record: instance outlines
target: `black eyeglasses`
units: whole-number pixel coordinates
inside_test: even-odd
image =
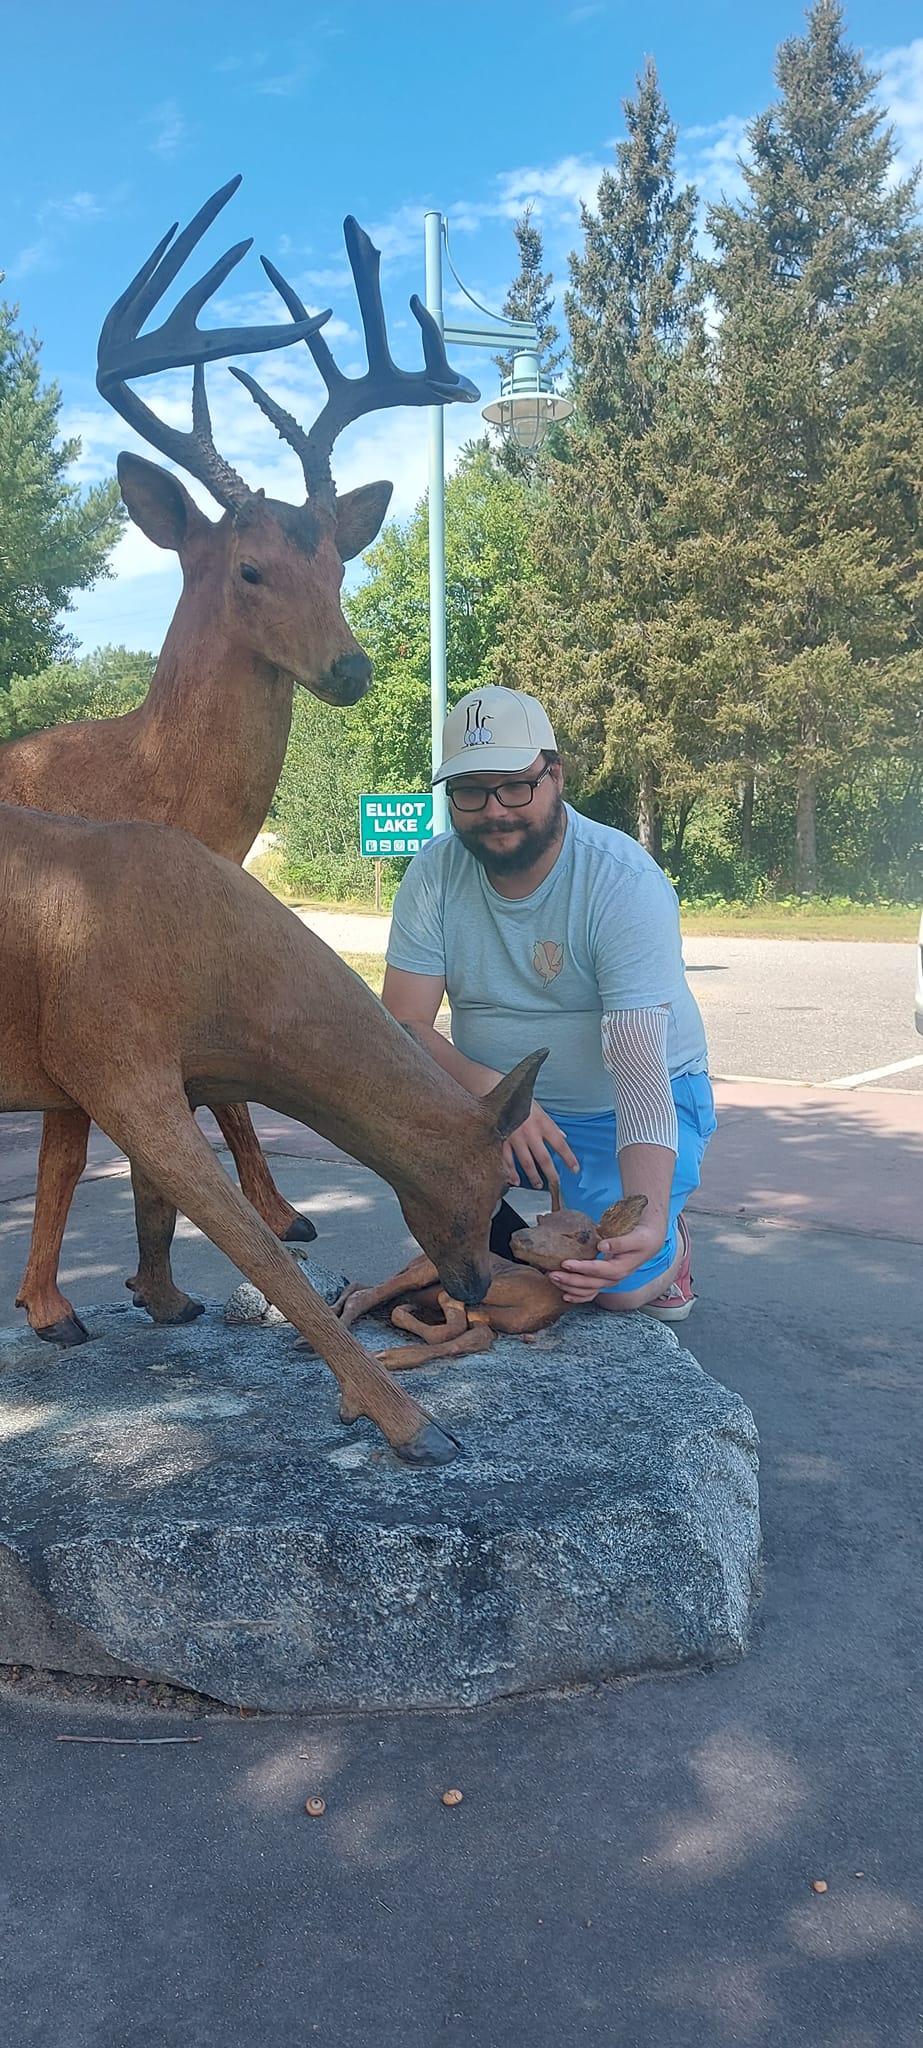
[[[502,807],[511,809],[524,808],[530,804],[537,788],[552,771],[554,763],[549,763],[535,779],[519,778],[502,782],[489,788],[465,781],[447,786],[447,795],[456,810],[467,813],[479,812],[485,808],[490,797],[494,797]]]

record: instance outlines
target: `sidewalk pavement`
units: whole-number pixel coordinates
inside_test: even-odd
[[[923,1244],[923,1094],[870,1089],[849,1092],[771,1082],[715,1081],[719,1128],[706,1153],[703,1184],[690,1204],[691,1210],[717,1216],[826,1228]],[[0,1202],[27,1198],[34,1191],[40,1118],[13,1114],[0,1120]],[[344,1160],[347,1156],[307,1127],[256,1104],[251,1113],[264,1151],[293,1159]],[[116,1147],[94,1127],[88,1150],[88,1178],[126,1174],[128,1165]],[[198,1120],[216,1148],[224,1142],[214,1118],[202,1110]]]

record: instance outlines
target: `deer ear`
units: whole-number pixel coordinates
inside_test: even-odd
[[[193,532],[211,526],[178,478],[163,468],[133,454],[123,452],[118,456],[117,471],[122,497],[131,518],[148,538],[159,547],[179,551]]]
[[[482,1100],[482,1110],[502,1142],[526,1119],[530,1111],[535,1080],[542,1064],[548,1056],[548,1049],[540,1049],[524,1059],[493,1088]]]
[[[392,483],[382,481],[360,487],[337,498],[335,540],[339,556],[345,562],[362,553],[376,537],[384,520],[392,494]]]

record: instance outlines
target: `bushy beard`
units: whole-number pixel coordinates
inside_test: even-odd
[[[475,826],[460,827],[457,816],[453,821],[456,834],[464,846],[483,867],[489,876],[503,877],[529,871],[563,835],[565,822],[563,800],[558,793],[554,806],[542,827],[530,827],[523,834],[521,826],[507,824],[505,820],[493,826],[491,830],[507,832],[511,842],[508,848],[487,847],[480,841],[484,828]]]

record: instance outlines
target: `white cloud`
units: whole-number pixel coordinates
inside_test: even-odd
[[[746,133],[748,122],[740,116],[731,115],[706,126],[692,126],[680,132],[677,153],[677,183],[695,183],[703,205],[724,200],[734,202],[742,198],[746,190],[740,159],[747,156]]]
[[[188,144],[189,133],[188,126],[176,100],[169,99],[156,107],[141,125],[155,131],[149,145],[150,151],[169,161],[182,154]]]
[[[48,267],[54,261],[57,246],[53,237],[43,236],[20,250],[5,270],[5,274],[11,281]]]
[[[88,191],[78,191],[66,197],[47,201],[39,211],[39,221],[60,220],[69,223],[85,222],[104,217],[110,209],[111,203]]]
[[[332,265],[325,268],[307,268],[302,273],[305,284],[324,294],[346,291],[353,289],[353,276],[347,262],[338,267]],[[283,256],[289,252],[282,250]]]
[[[313,73],[315,66],[305,63],[296,66],[289,72],[253,82],[253,90],[260,94],[277,97],[288,98],[296,97]]]
[[[923,160],[923,38],[919,38],[910,44],[890,50],[875,58],[875,68],[882,73],[879,98],[893,129],[898,154],[895,169],[896,176],[907,178]]]
[[[569,155],[552,165],[521,168],[502,174],[497,181],[499,200],[497,210],[504,218],[515,219],[531,204],[537,218],[549,215],[570,220],[578,219],[580,204],[595,208],[599,184],[605,165],[593,157]]]
[[[36,239],[20,251],[8,267],[6,274],[12,279],[54,266],[59,257],[63,228],[91,224],[110,215],[126,198],[126,186],[119,186],[105,196],[82,190],[60,197],[48,198],[39,208],[35,219],[40,232]]]
[[[497,174],[484,198],[474,199],[457,196],[444,210],[452,233],[464,235],[478,232],[486,222],[514,221],[530,205],[536,218],[557,225],[576,221],[581,202],[593,206],[604,164],[589,156],[569,155],[550,165],[521,166]],[[383,261],[396,264],[410,257],[419,262],[423,245],[423,218],[428,202],[408,203],[369,229],[373,243],[381,250]]]

